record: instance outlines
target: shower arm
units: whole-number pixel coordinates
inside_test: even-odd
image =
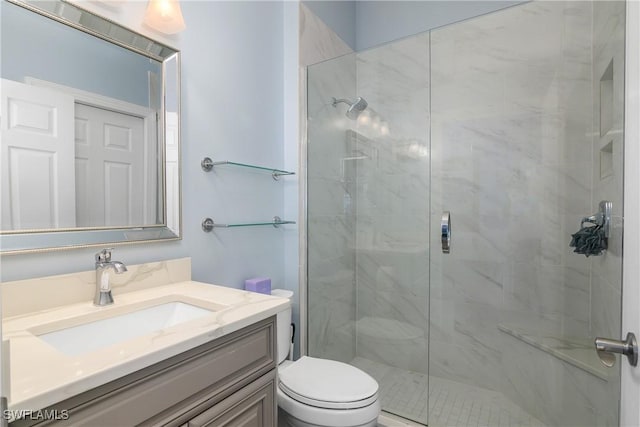
[[[334,97],[332,99],[332,106],[334,107],[339,103],[344,103],[348,105],[353,105],[353,102],[347,99],[338,99]]]

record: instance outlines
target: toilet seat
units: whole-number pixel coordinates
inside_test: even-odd
[[[327,409],[354,409],[368,407],[378,400],[378,384],[372,377],[360,370],[350,365],[340,362],[304,356],[297,361],[287,366],[279,375],[279,389],[292,399],[306,405]]]

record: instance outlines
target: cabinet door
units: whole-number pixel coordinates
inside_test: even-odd
[[[188,422],[187,427],[204,427],[208,426],[225,427],[274,427],[276,423],[277,406],[276,399],[276,370],[273,370],[201,414]]]

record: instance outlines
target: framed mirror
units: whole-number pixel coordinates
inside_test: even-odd
[[[3,255],[60,249],[180,239],[181,234],[180,143],[180,52],[63,0],[1,0],[1,11],[0,162],[1,183],[0,250]]]

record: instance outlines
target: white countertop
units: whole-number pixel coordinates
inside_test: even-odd
[[[144,368],[269,317],[285,309],[290,305],[289,300],[225,287],[190,281],[177,283],[116,295],[114,304],[106,307],[96,307],[89,301],[12,317],[3,320],[3,340],[9,340],[10,356],[10,384],[9,407],[13,410],[35,410],[43,408]],[[84,322],[97,320],[173,301],[178,301],[215,311],[211,314],[147,335],[121,342],[99,350],[75,356],[64,355],[35,335],[78,325],[80,317]]]

